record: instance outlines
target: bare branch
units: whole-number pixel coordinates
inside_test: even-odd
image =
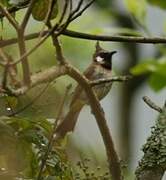
[[[60,19],[58,23],[61,24],[62,23],[64,18],[66,14],[69,3],[70,0],[65,0],[64,8],[63,9]]]
[[[147,37],[143,37],[127,36],[115,36],[117,35],[112,36],[96,35],[79,32],[70,30],[65,29],[67,30],[62,31],[62,35],[68,36],[74,38],[89,40],[95,40],[115,42],[126,42],[135,43],[152,44],[165,44],[166,42],[166,38],[162,37],[150,37],[152,38]],[[2,47],[14,44],[18,42],[17,38],[11,38],[13,39],[1,40],[0,41],[0,47]],[[25,38],[27,40],[31,40],[37,38],[39,35],[39,33],[31,33],[33,34],[26,35]],[[45,36],[48,32],[49,31],[44,31],[43,35],[41,36]]]
[[[9,13],[14,13],[19,10],[27,7],[29,3],[29,0],[24,0],[26,1],[20,2],[16,5],[11,7],[10,7],[7,9]],[[5,15],[4,14],[0,12],[0,18],[3,18]]]
[[[23,55],[26,54],[27,50],[26,52],[26,48],[24,36],[24,31],[23,29],[19,29],[17,32],[18,36],[18,42],[20,57],[20,62],[22,63],[23,77],[23,81],[24,85],[25,85],[29,86],[31,82],[30,77],[30,70],[29,66],[28,57]],[[14,62],[9,64],[12,66],[13,65],[18,65],[16,64],[18,63]]]
[[[19,96],[25,94],[29,89],[34,87],[38,85],[50,82],[59,77],[65,74],[66,74],[66,67],[62,66],[54,66],[46,70],[35,74],[31,76],[31,83],[29,87],[25,86],[23,86],[16,90],[12,89],[10,89],[11,93],[16,96]]]
[[[36,0],[30,0],[30,2],[28,6],[28,8],[25,15],[21,25],[21,28],[24,30],[25,29],[31,14],[32,9],[34,4],[35,4]]]
[[[125,82],[131,79],[133,77],[129,75],[127,76],[117,76],[110,78],[105,79],[101,79],[94,81],[91,82],[92,87],[93,86],[104,83],[115,82]]]
[[[107,157],[108,159],[110,174],[112,175],[112,179],[115,180],[122,180],[121,174],[121,170],[119,161],[114,145],[109,129],[105,118],[103,110],[91,86],[89,82],[84,76],[80,74],[78,70],[68,64],[69,65],[66,65],[68,70],[67,73],[70,76],[78,82],[82,87],[84,89],[87,96],[89,100],[89,103],[91,107],[92,111],[94,115],[99,128],[101,134],[103,139],[106,150]]]
[[[91,0],[88,4],[87,2],[87,6],[86,4],[85,7],[77,13],[74,15],[73,16],[70,21],[71,22],[77,18],[82,15],[82,13],[92,5],[95,0]]]
[[[146,104],[151,108],[159,112],[160,113],[162,113],[162,108],[158,106],[153,102],[152,101],[149,97],[145,96],[144,95],[143,99]]]
[[[0,9],[1,11],[9,21],[11,24],[16,30],[19,29],[19,26],[17,22],[10,14],[6,8],[5,10],[5,8],[1,2],[0,3]]]

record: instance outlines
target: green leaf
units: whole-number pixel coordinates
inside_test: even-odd
[[[166,88],[166,76],[162,76],[162,75],[157,73],[153,73],[150,77],[149,82],[149,84],[153,90],[157,92],[158,91],[164,88],[165,86]]]
[[[146,1],[152,5],[157,6],[163,9],[166,9],[166,1],[164,0],[148,0]]]
[[[52,2],[49,0],[36,0],[36,4],[35,2],[33,9],[32,10],[32,15],[35,20],[41,21],[45,20],[46,16],[47,17],[50,4],[49,2]],[[56,18],[56,17],[58,13],[58,7],[57,3],[53,6],[50,19],[52,19]]]
[[[9,7],[10,6],[9,1],[11,0],[0,0],[0,3],[4,5],[5,7]]]
[[[140,24],[144,24],[145,20],[146,12],[146,0],[125,0],[125,3],[128,9],[133,16],[138,20]]]
[[[141,63],[137,65],[130,69],[130,72],[134,75],[139,75],[144,74],[150,72],[155,72],[157,68],[157,62],[154,60],[148,60],[148,61]]]

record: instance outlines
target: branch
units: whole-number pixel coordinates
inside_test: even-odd
[[[151,135],[147,140],[146,144],[143,147],[144,156],[142,157],[141,161],[140,161],[135,173],[136,175],[136,179],[139,180],[161,180],[164,175],[164,174],[166,167],[166,143],[165,145],[166,139],[166,133],[165,135],[166,129],[166,106],[164,106],[161,113],[160,113],[155,125],[152,129],[151,134]]]
[[[152,101],[151,99],[146,96],[144,96],[143,99],[146,104],[151,108],[159,112],[160,113],[162,113],[162,108],[158,106],[153,102]]]
[[[91,82],[91,85],[94,86],[100,84],[112,82],[125,82],[131,79],[132,77],[128,75],[129,76],[116,76],[111,78],[103,79],[96,80]]]
[[[12,94],[16,96],[19,96],[24,94],[29,90],[34,87],[39,85],[42,84],[50,82],[59,77],[66,74],[66,67],[62,66],[54,66],[46,70],[35,74],[31,76],[31,83],[29,87],[25,86],[22,86],[21,88],[14,90],[15,89],[10,89],[11,93]]]
[[[64,65],[66,68],[66,74],[67,74],[79,83],[80,86],[84,89],[90,104],[92,111],[94,115],[100,131],[101,135],[103,139],[106,150],[109,166],[109,170],[113,180],[122,180],[120,164],[119,161],[118,156],[115,150],[113,141],[104,115],[104,112],[99,102],[98,98],[97,98],[93,89],[88,79],[84,76],[76,69],[68,63],[65,61]],[[60,57],[64,58],[63,53],[58,41],[57,40],[57,44],[55,44],[57,52],[57,54]],[[59,137],[57,133],[57,135],[57,140]]]
[[[91,107],[92,111],[94,115],[99,128],[101,134],[103,139],[106,150],[107,157],[108,159],[110,174],[112,175],[112,179],[115,180],[122,180],[121,174],[121,170],[119,161],[114,145],[109,129],[105,118],[103,110],[91,86],[89,82],[84,76],[80,74],[78,70],[77,70],[73,67],[69,65],[66,65],[68,70],[67,73],[69,76],[76,80],[85,91],[86,94],[89,100],[89,103]]]
[[[30,0],[30,2],[28,6],[28,8],[25,15],[21,24],[21,27],[24,31],[25,29],[31,14],[32,10],[33,7],[36,2],[36,0]]]
[[[20,61],[22,64],[23,77],[23,81],[24,85],[29,86],[30,86],[31,81],[30,76],[30,71],[28,59],[28,56],[24,56],[26,53],[27,52],[26,49],[25,41],[24,36],[24,29],[20,28],[22,29],[20,29],[17,31],[18,37],[18,42],[20,57]],[[11,63],[11,65],[18,65],[16,64],[18,63],[15,62]]]
[[[7,9],[9,13],[14,13],[18,11],[19,10],[23,9],[27,7],[29,3],[29,0],[24,0],[26,1],[20,2],[16,5],[11,7],[10,7]],[[0,12],[0,18],[4,18],[2,17],[6,16],[2,13],[4,12]]]
[[[112,36],[100,35],[96,35],[85,33],[69,30],[65,29],[67,30],[62,31],[62,35],[67,36],[73,38],[83,39],[88,40],[94,40],[115,42],[125,42],[136,43],[153,44],[162,44],[166,43],[166,38],[162,37],[144,37],[126,36],[115,36],[117,35]],[[2,47],[14,44],[18,42],[17,38],[11,38],[13,39],[1,40],[0,43],[0,47]],[[26,35],[25,38],[27,40],[31,40],[39,37],[39,33],[31,33],[33,34]],[[45,36],[48,32],[49,31],[44,31],[42,35],[43,36]]]
[[[1,2],[0,3],[0,9],[4,15],[16,30],[20,27],[19,26],[17,22],[8,11],[6,8],[5,10],[5,8]]]

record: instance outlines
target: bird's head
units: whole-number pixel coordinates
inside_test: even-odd
[[[111,71],[112,67],[112,58],[113,54],[114,54],[118,51],[107,51],[101,48],[99,44],[99,42],[97,42],[96,46],[96,50],[93,57],[94,62],[102,66],[107,69],[110,69]]]

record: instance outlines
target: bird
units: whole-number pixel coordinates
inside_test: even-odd
[[[104,79],[111,78],[112,76],[112,56],[118,51],[109,51],[105,50],[100,46],[99,41],[97,41],[95,51],[93,55],[92,62],[87,69],[83,73],[86,78],[91,81],[95,81],[100,79]],[[70,103],[68,112],[65,116],[63,121],[57,126],[56,131],[56,135],[62,138],[67,134],[70,132],[74,131],[75,126],[80,112],[84,105],[89,104],[88,99],[83,89],[80,85],[77,85],[77,86],[74,91],[73,96]],[[112,84],[112,82],[106,82],[108,83],[103,83],[93,86],[93,89],[97,96],[98,100],[102,99],[107,95],[111,88]]]

